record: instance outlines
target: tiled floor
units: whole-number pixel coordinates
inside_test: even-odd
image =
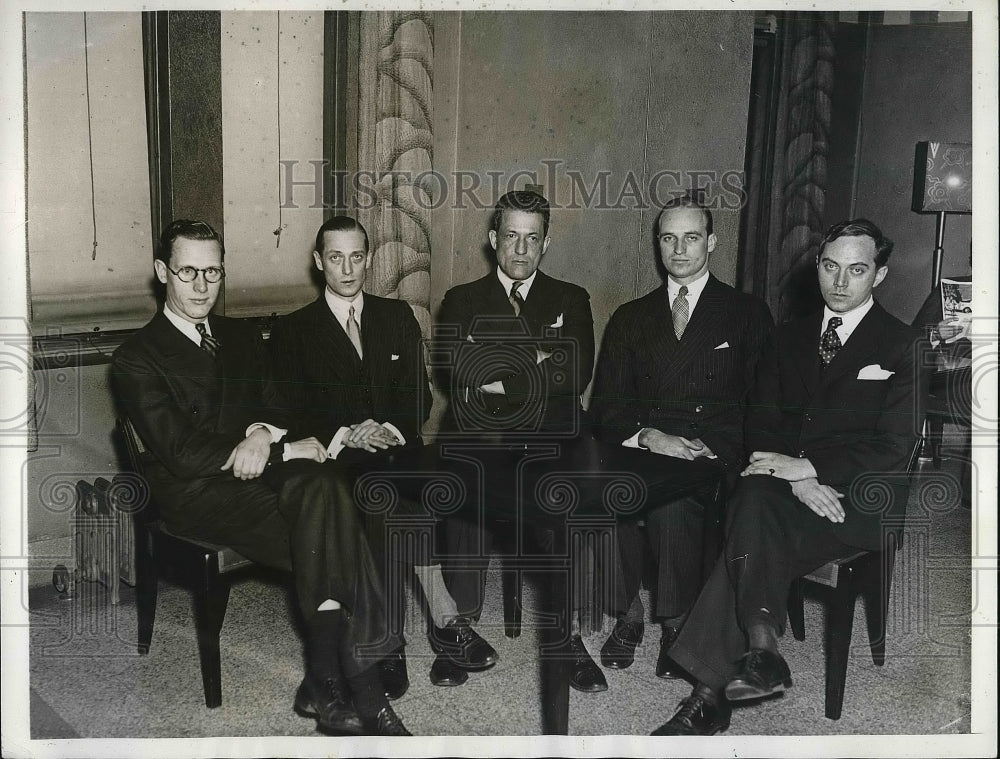
[[[135,656],[136,612],[128,591],[118,606],[87,604],[85,592],[74,601],[59,600],[53,590],[42,587],[31,595],[32,618],[30,664],[32,737],[132,738],[222,736],[313,736],[314,722],[295,716],[290,704],[302,672],[302,645],[290,617],[287,594],[282,584],[255,578],[234,585],[223,633],[223,706],[213,710],[205,709],[188,593],[182,589],[162,585],[151,654]],[[868,653],[863,604],[858,605],[843,717],[835,722],[824,718],[823,610],[817,601],[806,599],[806,642],[784,637],[781,648],[793,671],[795,687],[779,698],[735,712],[729,735],[899,734],[961,733],[970,731],[970,634],[962,615],[970,610],[969,540],[971,513],[956,502],[933,504],[928,485],[948,477],[929,469],[917,478],[910,503],[908,532],[895,570],[886,666],[875,668]],[[415,735],[538,735],[541,730],[536,639],[528,613],[524,632],[518,640],[503,637],[499,575],[490,573],[487,608],[479,630],[496,646],[502,659],[493,670],[472,674],[464,687],[434,688],[427,676],[431,660],[419,610],[407,620],[411,689],[394,707]],[[609,691],[591,696],[571,691],[570,730],[571,735],[646,735],[666,720],[690,688],[682,681],[661,681],[653,675],[659,631],[650,627],[631,669],[607,672]],[[588,648],[596,655],[610,627],[585,638]],[[529,609],[536,591],[529,580],[524,589]]]

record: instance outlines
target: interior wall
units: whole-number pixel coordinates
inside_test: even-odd
[[[935,235],[935,215],[914,213],[911,208],[915,145],[918,141],[972,142],[972,92],[971,27],[968,23],[872,27],[861,112],[861,132],[854,215],[870,218],[895,242],[887,278],[876,291],[877,300],[889,311],[906,322],[912,321],[931,289],[931,269]],[[947,219],[942,276],[968,275],[972,216],[949,214]]]
[[[76,331],[140,326],[156,308],[151,283],[151,242],[141,13],[25,13],[27,196],[27,229],[33,330],[42,335],[53,330]],[[85,19],[89,61],[84,59]]]
[[[453,185],[449,201],[434,212],[431,301],[434,314],[447,288],[482,276],[495,265],[486,238],[493,202],[508,189],[522,189],[526,183],[540,184],[553,206],[550,234],[553,240],[541,267],[546,273],[580,284],[590,292],[598,341],[614,308],[660,285],[653,248],[652,223],[659,204],[695,183],[706,187],[710,199],[722,190],[713,181],[743,168],[754,20],[750,12],[506,13],[435,14],[435,169],[450,177],[465,172],[459,180],[468,191],[459,198]],[[739,200],[729,193],[733,209],[716,213],[719,244],[711,260],[712,271],[727,283],[735,282]]]
[[[223,144],[223,186],[226,250],[226,315],[239,316],[289,312],[315,299],[319,291],[314,280],[311,254],[317,229],[323,222],[322,180],[324,13],[222,12],[221,17]]]

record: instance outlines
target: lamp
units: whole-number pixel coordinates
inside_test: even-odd
[[[937,219],[932,273],[934,289],[940,285],[946,213],[972,213],[972,144],[965,143],[920,142],[916,144],[912,210],[923,213],[936,213]]]

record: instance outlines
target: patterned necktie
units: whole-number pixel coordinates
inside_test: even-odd
[[[681,286],[675,299],[672,308],[672,314],[674,330],[677,339],[680,340],[686,328],[689,318],[689,305],[687,298],[688,288],[685,286]]]
[[[511,287],[509,300],[514,311],[514,316],[519,317],[525,302],[518,290],[523,283],[523,281],[514,281]]]
[[[827,328],[821,337],[819,348],[819,353],[822,365],[825,369],[830,364],[835,356],[842,346],[842,343],[836,330],[844,321],[839,317],[831,317]]]
[[[359,358],[363,360],[363,353],[359,327],[356,318],[355,309],[352,305],[349,310],[347,325],[347,333],[358,354]]]
[[[220,342],[214,337],[208,333],[204,323],[197,323],[195,327],[201,338],[200,346],[212,359],[216,358],[221,346]]]

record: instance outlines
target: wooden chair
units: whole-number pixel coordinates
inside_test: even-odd
[[[194,613],[206,707],[215,708],[222,704],[220,634],[227,609],[231,574],[254,564],[228,547],[172,534],[157,517],[154,501],[149,496],[145,507],[135,512],[136,598],[138,625],[138,651],[140,655],[148,654],[152,640],[159,578],[161,572],[194,590]],[[140,478],[144,478],[143,455],[146,450],[130,421],[125,416],[117,420],[117,430],[126,448],[131,468]],[[134,481],[121,483],[123,487],[135,487]]]
[[[859,595],[864,598],[869,641],[873,664],[883,667],[885,660],[886,621],[896,549],[902,536],[902,524],[898,531],[887,532],[884,548],[879,551],[860,550],[846,557],[828,563],[792,583],[788,605],[789,625],[796,640],[805,640],[804,615],[804,593],[807,582],[819,588],[826,606],[825,717],[839,720],[842,710],[856,601]],[[911,452],[906,474],[911,477],[918,461],[920,446],[919,440]]]

